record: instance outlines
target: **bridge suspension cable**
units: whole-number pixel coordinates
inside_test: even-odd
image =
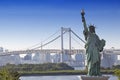
[[[79,37],[76,33],[71,30],[72,33],[84,43],[86,43],[83,39]]]
[[[33,48],[40,45],[42,45],[42,43],[46,41],[52,37],[59,32],[60,32],[60,29],[58,30],[53,34],[51,35],[47,38],[39,43],[36,44],[28,48],[29,49],[35,49]],[[43,46],[41,46],[41,47],[42,47]]]
[[[79,44],[81,43],[74,38],[72,36],[71,38],[82,47],[85,47],[81,44]]]
[[[60,35],[50,41],[42,45],[32,49],[32,50],[40,48],[49,44],[56,40],[60,37],[62,36]],[[62,33],[65,34],[67,32]]]
[[[49,39],[59,32],[60,32],[60,29],[58,30],[53,34],[49,36],[49,37],[42,41],[43,42],[47,41]]]
[[[45,46],[49,44],[54,41],[60,37],[60,35],[58,36],[52,40],[42,45],[35,48],[32,49],[37,49]]]

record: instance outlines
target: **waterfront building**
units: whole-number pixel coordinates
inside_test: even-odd
[[[62,56],[62,62],[69,62],[71,59],[71,54],[68,53],[70,52],[66,50],[66,52],[65,50],[63,54],[61,54]]]
[[[108,68],[112,68],[112,66],[116,65],[120,65],[118,58],[119,53],[120,55],[120,50],[117,54],[115,50],[111,50],[107,51],[108,50],[104,51],[101,55],[102,55],[101,62],[101,67]]]
[[[19,55],[20,54],[14,54],[16,55],[12,55],[10,56],[11,60],[10,58],[11,61],[10,62],[11,64],[15,64],[16,65],[21,64],[21,59]]]
[[[75,57],[76,65],[77,65],[81,67],[84,67],[85,65],[85,54],[81,53],[77,53],[76,55],[75,53]]]
[[[0,66],[2,66],[8,64],[16,64],[16,65],[21,63],[21,60],[19,55],[9,55],[5,56],[0,56]]]
[[[35,53],[33,57],[32,56],[33,61],[35,61],[39,63],[41,62],[40,59],[40,53]]]
[[[51,55],[51,59],[52,63],[56,63],[60,62],[60,54],[55,53]]]
[[[45,54],[41,53],[35,53],[35,55],[33,57],[33,61],[36,61],[36,63],[46,63],[51,62],[51,55],[48,53],[43,53]]]
[[[24,60],[32,60],[32,53],[28,53],[25,57],[24,55]]]
[[[50,53],[45,53],[44,59],[45,63],[51,63],[52,61],[51,62],[51,57]]]
[[[1,48],[0,46],[0,52],[3,52],[4,51],[2,46]]]

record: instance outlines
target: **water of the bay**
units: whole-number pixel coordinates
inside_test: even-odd
[[[20,80],[81,80],[81,79],[80,75],[63,75],[65,76],[61,75],[63,76],[24,76],[20,77]],[[108,76],[110,77],[109,80],[118,80],[116,76],[110,75]]]

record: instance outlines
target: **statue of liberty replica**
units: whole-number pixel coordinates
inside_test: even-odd
[[[84,28],[83,33],[86,41],[85,45],[87,60],[87,66],[88,74],[86,75],[91,76],[101,76],[100,69],[100,65],[101,59],[100,52],[103,51],[103,47],[105,46],[105,40],[102,39],[101,41],[95,31],[95,26],[93,25],[89,25],[87,28],[85,17],[84,18],[85,13],[83,9],[81,12],[82,20],[82,21]],[[87,79],[90,80],[97,80],[95,79]]]

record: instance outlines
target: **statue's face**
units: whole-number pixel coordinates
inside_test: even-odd
[[[89,29],[89,30],[91,33],[95,33],[95,27],[94,26],[90,26]]]

